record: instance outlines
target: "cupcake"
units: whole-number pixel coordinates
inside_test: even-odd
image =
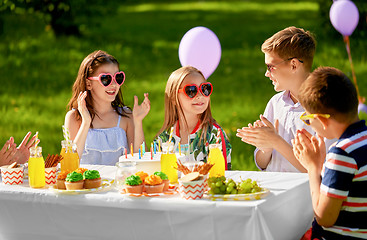
[[[67,190],[78,190],[83,189],[84,182],[83,177],[83,175],[74,171],[68,174],[65,180],[65,185]]]
[[[135,174],[137,177],[138,175],[144,184],[144,182],[146,177],[150,176],[149,175],[148,173],[141,171],[137,172]]]
[[[141,194],[143,191],[143,186],[142,181],[140,177],[135,175],[130,175],[132,176],[127,177],[125,181],[125,185],[124,186],[126,193],[132,193]]]
[[[102,183],[102,181],[99,172],[96,170],[86,170],[83,174],[84,184],[84,188],[88,189],[101,187]]]
[[[159,176],[152,174],[154,175],[149,175],[145,180],[145,189],[146,193],[150,194],[155,193],[161,193],[163,192],[164,184],[162,180]]]
[[[60,189],[65,190],[66,188],[65,184],[65,180],[67,176],[70,172],[71,171],[66,170],[64,171],[62,171],[58,174],[56,182],[57,189]]]
[[[83,173],[89,169],[83,168],[78,168],[74,171],[78,173],[85,174]]]
[[[164,191],[168,191],[169,187],[169,181],[168,177],[165,173],[161,172],[154,172],[154,176],[155,175],[159,176],[162,180],[162,181],[164,184],[163,192]]]

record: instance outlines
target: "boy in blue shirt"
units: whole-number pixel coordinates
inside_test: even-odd
[[[360,121],[358,117],[358,96],[354,85],[340,70],[329,67],[320,67],[313,72],[300,87],[299,100],[306,111],[300,118],[317,132],[318,137],[313,136],[304,129],[298,130],[295,138],[292,142],[294,155],[308,170],[312,202],[315,215],[315,220],[312,225],[312,234],[311,239],[367,239],[367,153],[367,128],[364,120]],[[323,137],[339,139],[326,153]]]

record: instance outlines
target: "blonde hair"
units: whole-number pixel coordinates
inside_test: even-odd
[[[274,53],[278,55],[282,59],[296,58],[303,61],[305,68],[311,71],[313,60],[314,55],[316,47],[316,41],[312,34],[308,31],[304,31],[306,30],[292,26],[279,31],[265,41],[261,47],[262,52],[267,53]]]
[[[187,121],[184,115],[183,110],[178,98],[178,91],[182,83],[187,76],[191,74],[199,74],[205,81],[205,78],[201,71],[191,66],[184,66],[171,73],[170,77],[168,79],[165,90],[165,114],[164,123],[157,136],[164,131],[169,129],[178,121],[180,114],[184,119],[184,123],[187,127]],[[207,129],[216,121],[213,118],[211,113],[210,100],[207,108],[199,117],[201,123],[202,133],[200,137],[200,141],[204,140],[205,141]]]

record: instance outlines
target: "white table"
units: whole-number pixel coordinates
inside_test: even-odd
[[[109,239],[203,239],[207,240],[232,239],[249,239],[290,240],[299,239],[310,226],[313,215],[307,175],[298,173],[278,173],[235,171],[227,171],[226,176],[238,181],[239,177],[256,179],[264,187],[270,189],[270,194],[263,199],[254,201],[213,201],[206,199],[192,201],[181,199],[179,195],[156,197],[130,197],[119,193],[113,189],[104,192],[74,195],[68,195],[56,194],[48,189],[32,189],[26,184],[15,186],[0,185],[0,240],[26,239],[39,240],[47,239],[79,240],[96,239],[100,240]],[[82,167],[99,170],[103,178],[114,178],[116,168],[109,166],[94,166],[90,165]]]

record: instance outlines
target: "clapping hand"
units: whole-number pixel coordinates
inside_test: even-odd
[[[144,99],[140,106],[138,103],[138,97],[136,96],[134,96],[134,102],[133,115],[134,121],[142,121],[149,112],[150,110],[150,101],[148,97],[148,93],[144,93]]]
[[[298,161],[299,161],[308,171],[310,167],[315,167],[319,171],[321,171],[324,160],[326,156],[325,142],[319,134],[317,138],[304,129],[300,130],[297,130],[296,138],[292,140],[293,148],[293,152]]]
[[[16,144],[14,143],[14,139],[12,136],[4,145],[0,151],[0,166],[7,165],[9,165],[12,161],[13,157],[15,154],[17,150],[16,148]]]
[[[279,137],[278,132],[278,127],[279,123],[277,119],[274,126],[267,118],[260,114],[260,120],[255,121],[253,125],[250,123],[248,127],[244,127],[241,129],[237,129],[237,133],[236,136],[240,137],[243,142],[250,144],[258,148],[263,151],[272,151],[275,141],[277,141]]]
[[[86,108],[86,103],[85,99],[87,96],[87,91],[83,91],[85,92],[80,92],[78,96],[77,103],[78,101],[78,110],[82,118],[82,121],[85,121],[85,124],[86,122],[89,127],[89,125],[91,121],[91,117],[87,107]]]
[[[37,144],[41,141],[38,139],[37,138],[37,132],[29,141],[30,135],[31,137],[31,132],[28,132],[21,143],[18,147],[13,160],[18,163],[23,164],[28,161],[29,157],[30,157],[30,153],[29,149],[36,144]]]

